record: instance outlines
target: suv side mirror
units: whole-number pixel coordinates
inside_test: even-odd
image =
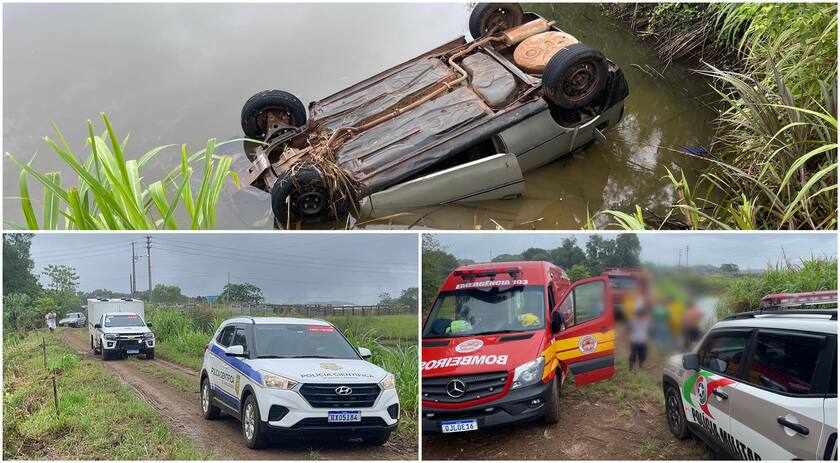
[[[100,329],[102,328],[101,324],[97,324],[99,323],[95,324],[94,325],[94,329]]]
[[[682,357],[682,364],[684,369],[691,370],[699,370],[700,368],[699,356],[695,353],[688,354],[684,354]]]
[[[244,356],[244,346],[240,345],[232,345],[234,346],[229,346],[224,349],[225,354],[228,356],[239,357]]]
[[[362,347],[358,347],[358,351],[360,355],[363,359],[369,359],[372,355],[371,351],[369,349]]]
[[[556,334],[564,330],[564,322],[562,316],[559,311],[555,310],[551,315],[551,333]]]
[[[152,327],[152,323],[146,323],[147,328],[151,328]]]

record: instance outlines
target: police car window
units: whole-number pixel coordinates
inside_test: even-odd
[[[324,325],[280,324],[257,324],[254,328],[255,353],[257,358],[318,358],[341,359],[360,359],[354,347],[338,332],[332,326]]]
[[[730,332],[717,334],[710,337],[698,353],[701,368],[713,372],[732,376],[736,376],[739,368],[743,361],[743,357],[746,346],[749,339],[750,332],[744,331],[742,332]]]
[[[220,332],[218,336],[216,341],[219,345],[223,347],[227,347],[231,345],[232,337],[233,339],[234,327],[232,326],[227,326]]]
[[[236,327],[233,336],[231,343],[234,346],[239,345],[243,346],[244,349],[247,353],[248,348],[245,328],[241,327]]]
[[[510,286],[506,287],[476,288],[452,291],[441,293],[434,305],[422,333],[424,338],[434,338],[458,336],[472,336],[486,334],[539,330],[545,327],[545,288],[541,286]]]
[[[811,393],[812,382],[824,339],[818,336],[805,336],[788,333],[783,335],[759,331],[756,347],[753,353],[751,365],[746,381],[762,388],[787,394],[803,395]]]
[[[143,320],[138,316],[134,314],[129,314],[125,315],[111,315],[105,316],[105,320],[104,327],[140,327],[145,326]]]

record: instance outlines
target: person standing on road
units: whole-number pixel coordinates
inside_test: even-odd
[[[634,364],[638,359],[638,368],[641,369],[647,356],[648,345],[651,326],[651,318],[648,309],[642,306],[637,306],[634,311],[633,315],[628,324],[629,337],[631,349],[629,361],[629,370],[633,370]]]
[[[56,328],[56,322],[57,314],[53,311],[55,310],[50,309],[50,310],[45,316],[46,323],[48,328],[51,334]]]

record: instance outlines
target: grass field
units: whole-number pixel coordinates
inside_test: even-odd
[[[209,456],[195,448],[191,443],[172,432],[150,406],[137,397],[97,363],[85,359],[59,339],[57,334],[50,335],[43,331],[36,331],[12,343],[4,343],[3,362],[3,459],[86,460],[188,460],[205,459]],[[56,416],[52,393],[52,383],[43,364],[43,352],[40,345],[43,338],[47,339],[48,370],[56,375],[60,400],[60,415]]]
[[[418,375],[418,363],[419,355],[417,344],[418,317],[414,315],[381,315],[377,316],[353,316],[329,317],[328,320],[344,333],[353,345],[369,348],[372,352],[371,362],[394,374],[396,378],[398,392],[404,414],[398,433],[402,436],[414,438],[417,430],[419,386]],[[157,341],[156,355],[166,360],[197,370],[202,366],[205,345],[221,322],[236,315],[227,312],[203,311],[186,311],[174,309],[149,309],[146,320],[152,323]]]

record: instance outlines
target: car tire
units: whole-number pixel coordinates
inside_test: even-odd
[[[155,353],[154,349],[147,349],[145,352],[145,358],[148,360],[154,360],[155,358]]]
[[[332,216],[341,217],[349,211],[349,200],[345,196],[335,201],[325,184],[324,176],[319,168],[314,166],[302,166],[298,168],[289,170],[276,180],[271,189],[271,204],[274,215],[279,225],[284,226],[292,219],[312,220]],[[290,205],[286,203],[287,196],[290,200]]]
[[[542,77],[542,83],[545,98],[554,105],[562,109],[576,109],[584,107],[593,102],[603,91],[606,87],[608,78],[608,69],[606,60],[601,52],[583,43],[576,43],[558,50],[547,64]]]
[[[265,434],[260,416],[259,409],[255,396],[251,394],[246,399],[242,409],[241,417],[242,433],[248,447],[252,449],[259,449],[265,447]]]
[[[202,415],[205,420],[213,420],[219,417],[221,409],[213,404],[213,395],[209,380],[206,376],[201,383],[201,397]]]
[[[473,39],[477,39],[496,27],[496,33],[522,24],[524,14],[521,6],[517,3],[480,3],[472,10],[469,20],[469,29]]]
[[[271,110],[275,110],[278,114],[288,118],[287,124],[301,128],[307,121],[307,110],[301,101],[290,93],[279,90],[267,90],[258,93],[249,98],[243,106],[241,113],[241,126],[245,135],[251,138],[258,139],[264,138],[267,132],[265,114]]]
[[[548,393],[548,397],[546,403],[546,411],[543,418],[546,424],[555,424],[559,422],[560,418],[560,391],[559,380],[557,376],[551,382]]]
[[[381,432],[373,433],[362,437],[363,443],[373,446],[381,446],[385,444],[389,441],[391,433],[390,431],[383,431]]]
[[[678,439],[683,440],[689,437],[690,433],[679,393],[675,386],[667,386],[665,393],[665,413],[669,428],[672,434]]]
[[[108,361],[114,358],[109,351],[106,350],[100,347],[100,350],[103,362],[104,361]]]

